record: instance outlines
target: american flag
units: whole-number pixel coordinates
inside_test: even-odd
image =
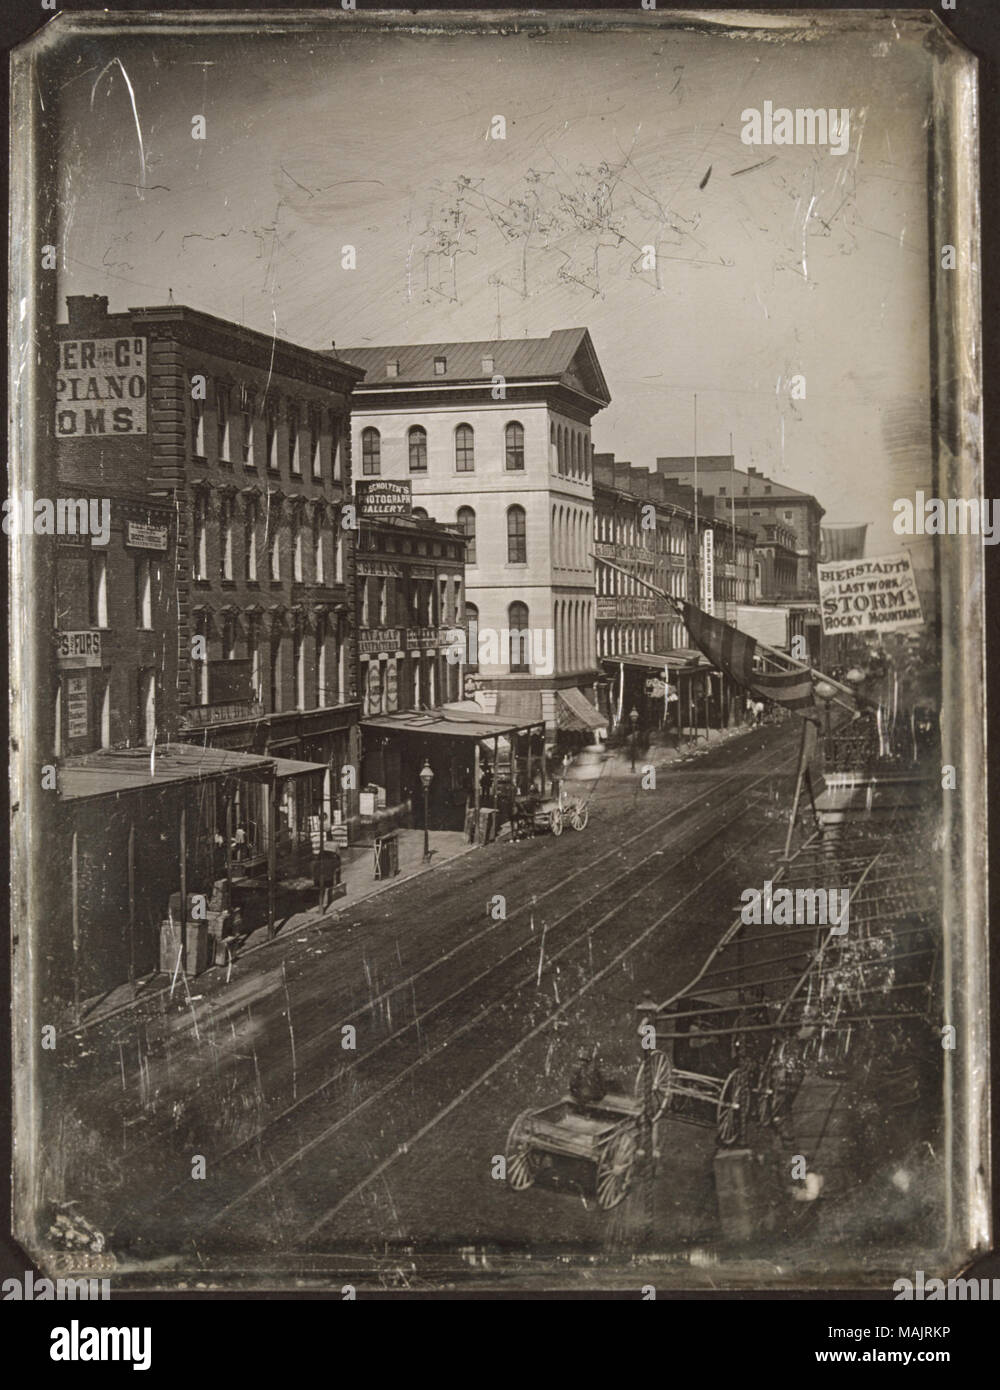
[[[691,604],[685,602],[681,604],[685,623],[693,641],[714,666],[726,673],[737,683],[762,699],[775,702],[806,716],[819,717],[811,671],[802,668],[776,673],[763,673],[754,669],[754,658],[762,654],[755,639],[736,628],[720,621]]]

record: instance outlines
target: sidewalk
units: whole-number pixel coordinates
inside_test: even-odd
[[[623,778],[639,777],[642,767],[651,765],[658,770],[676,764],[690,763],[718,749],[725,744],[755,731],[747,726],[740,725],[722,729],[711,728],[708,742],[702,729],[695,741],[691,730],[685,730],[681,747],[676,747],[671,734],[664,735],[657,733],[649,747],[644,750],[637,750],[635,758],[635,774],[631,770],[631,756],[627,739],[623,745],[609,751],[601,775],[610,778]],[[567,782],[568,787],[574,779],[571,772]]]
[[[257,928],[245,938],[233,960],[241,960],[251,953],[317,924],[335,919],[358,903],[441,865],[478,847],[469,843],[461,831],[432,831],[429,836],[431,859],[426,865],[423,860],[423,830],[399,829],[398,874],[380,881],[373,878],[373,849],[371,845],[356,845],[341,851],[341,874],[347,893],[336,899],[322,912],[317,905],[283,918],[276,918],[275,935],[269,941],[266,924]],[[137,981],[137,993],[133,1000],[130,984],[124,983],[89,1006],[83,1002],[83,1017],[75,1032],[90,1027],[136,1004],[144,1003],[170,989],[171,976],[164,972],[154,972]],[[229,966],[222,964],[209,967],[197,977],[199,991],[227,980]]]

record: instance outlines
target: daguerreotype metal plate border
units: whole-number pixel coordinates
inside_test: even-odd
[[[983,498],[976,63],[930,12],[662,13],[636,12],[63,14],[13,55],[10,541],[15,1234],[48,1275],[107,1277],[120,1289],[890,1288],[956,1273],[990,1244],[985,757]],[[720,376],[734,371],[720,312],[684,309],[728,266],[734,318],[757,295],[759,342],[734,324],[801,428],[812,401],[839,389],[798,374],[819,322],[840,362],[855,330],[835,305],[775,342],[767,310],[776,275],[819,281],[839,252],[878,302],[875,236],[908,269],[915,308],[894,342],[924,423],[883,390],[860,337],[858,372],[871,371],[872,491],[845,456],[867,446],[845,418],[842,451],[856,516],[836,510],[841,488],[749,437],[725,454],[727,409],[683,365],[717,343]],[[651,877],[652,797],[663,797],[658,870],[706,852],[679,832],[721,835],[702,798],[729,777],[728,796],[776,832],[735,891]],[[836,864],[855,922],[796,937],[786,998],[747,971],[774,927],[781,882],[814,888],[808,868]],[[851,551],[740,507],[771,479],[879,540]],[[623,373],[666,383],[660,433],[600,424]],[[240,168],[226,217],[194,217],[191,184],[214,140]],[[854,581],[911,615],[856,646],[820,613],[851,612]],[[803,1140],[805,1094],[857,1147],[855,1192]],[[488,981],[474,1009],[448,1011],[479,975],[459,973],[425,1005],[412,983],[464,953]],[[738,761],[755,738],[776,750],[767,803]],[[93,199],[136,192],[112,247]],[[508,104],[486,112],[475,90],[500,63],[509,75]],[[924,226],[896,213],[894,187],[922,185]],[[358,978],[364,1025],[324,1014]],[[909,1087],[911,1148],[897,1153],[886,1136]],[[413,878],[363,900],[357,845],[372,876]],[[630,927],[619,962],[599,932],[616,911]],[[410,126],[380,84],[420,91]],[[466,177],[448,139],[460,118],[471,126]],[[527,960],[527,984],[501,973],[501,943]],[[632,148],[597,133],[623,105]],[[648,839],[642,859],[616,833],[628,816]],[[743,263],[774,240],[766,287]],[[261,220],[258,193],[282,179],[274,221]],[[365,281],[368,237],[392,273]],[[302,292],[325,216],[332,242]],[[621,91],[596,87],[601,43]],[[148,287],[158,228],[169,260]],[[912,122],[893,151],[896,98]],[[356,1195],[362,1204],[344,1236],[336,1218]],[[642,278],[662,317],[630,298]],[[648,337],[644,375],[628,337]],[[561,898],[586,930],[571,939]],[[463,836],[469,853],[434,865]],[[287,120],[301,80],[299,130]]]

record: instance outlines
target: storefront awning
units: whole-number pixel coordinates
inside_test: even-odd
[[[676,656],[672,658],[667,654],[659,653],[630,653],[612,657],[601,657],[601,663],[607,670],[617,672],[619,665],[623,665],[662,673],[664,667],[673,664],[677,664]]]
[[[329,770],[326,765],[283,758],[274,758],[276,780],[280,781],[287,778],[306,776],[312,774],[324,774]]]
[[[586,700],[579,688],[570,687],[556,691],[556,722],[559,729],[590,732],[608,728],[608,719]]]
[[[155,749],[135,748],[120,750],[105,750],[66,761],[58,769],[59,798],[63,801],[127,792],[134,792],[165,785],[231,776],[255,776],[266,779],[274,765],[274,759],[235,751],[191,744],[164,744]]]
[[[501,718],[493,718],[485,714],[464,716],[456,711],[438,714],[411,711],[397,716],[389,715],[372,717],[361,721],[361,729],[381,734],[401,734],[474,740],[490,740],[497,737],[508,737],[541,726],[541,720],[521,723]]]
[[[540,690],[524,690],[499,688],[497,692],[496,714],[505,718],[542,723],[542,703]]]

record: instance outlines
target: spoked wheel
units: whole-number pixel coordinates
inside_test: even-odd
[[[657,1120],[669,1107],[671,1100],[673,1067],[669,1057],[664,1053],[655,1050],[651,1055],[644,1059],[637,1071],[633,1094],[637,1100],[643,1101],[645,1094],[645,1068],[652,1065],[652,1087],[654,1103],[653,1121]]]
[[[775,1112],[775,1076],[777,1065],[775,1058],[771,1055],[765,1062],[760,1070],[757,1083],[757,1119],[763,1125],[769,1124],[774,1116]]]
[[[610,1210],[619,1204],[626,1196],[630,1188],[632,1171],[637,1151],[637,1142],[635,1134],[626,1129],[620,1131],[609,1139],[602,1152],[598,1164],[596,1181],[597,1189],[597,1204],[601,1209]]]
[[[725,1146],[731,1145],[744,1135],[748,1105],[749,1091],[745,1076],[740,1068],[736,1068],[729,1075],[724,1082],[717,1106],[717,1135],[719,1143]]]
[[[564,823],[562,810],[559,808],[554,808],[550,815],[550,820],[551,832],[554,836],[558,836],[562,834]]]
[[[589,819],[589,807],[576,805],[573,809],[571,823],[574,830],[581,831],[585,829]]]
[[[515,1191],[525,1190],[533,1185],[540,1163],[539,1156],[532,1146],[530,1132],[527,1122],[532,1112],[526,1110],[514,1121],[509,1132],[505,1150],[507,1183]]]

